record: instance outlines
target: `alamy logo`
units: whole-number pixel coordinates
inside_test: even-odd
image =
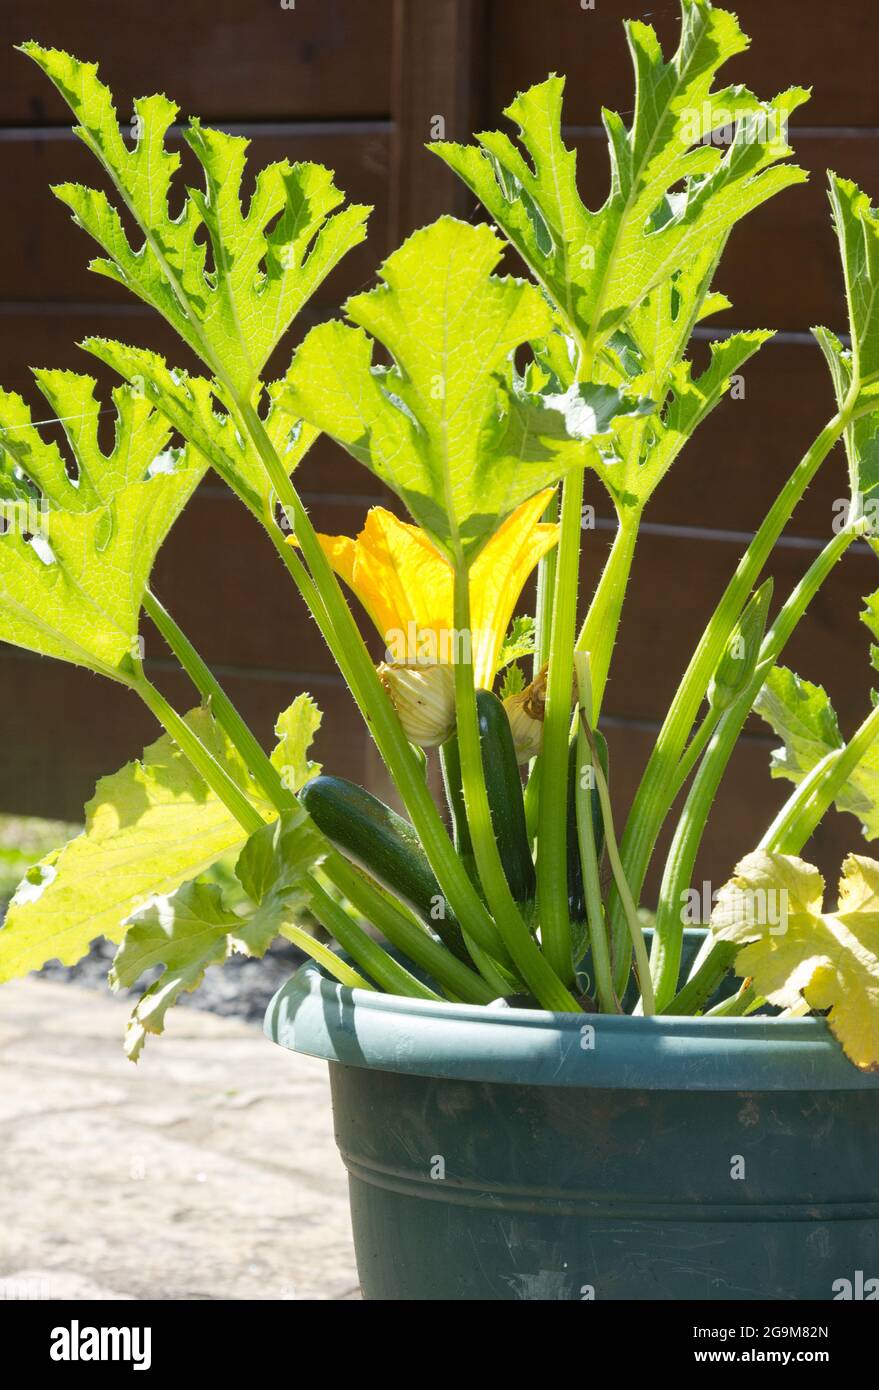
[[[835,1301],[879,1301],[879,1278],[865,1278],[863,1270],[855,1270],[853,1279],[845,1278],[839,1278],[833,1282],[832,1289]]]
[[[78,1320],[73,1320],[69,1327],[55,1327],[51,1333],[50,1358],[56,1361],[131,1361],[134,1370],[148,1370],[151,1365],[151,1328],[145,1328],[81,1326]]]

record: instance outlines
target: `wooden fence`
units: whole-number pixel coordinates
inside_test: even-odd
[[[257,166],[283,155],[326,162],[351,197],[375,204],[369,238],[330,278],[284,348],[284,358],[302,331],[372,279],[378,262],[407,231],[446,210],[475,217],[473,199],[423,148],[438,115],[451,139],[495,123],[514,92],[554,70],[567,72],[566,138],[576,149],[583,200],[596,207],[606,194],[607,154],[599,119],[601,104],[626,112],[633,106],[630,67],[620,20],[645,10],[622,0],[438,0],[260,0],[181,0],[162,8],[100,1],[5,0],[0,28],[0,173],[6,201],[0,231],[0,382],[36,400],[29,365],[74,367],[111,382],[74,343],[89,332],[161,350],[182,366],[189,360],[170,332],[115,284],[86,271],[91,246],[47,189],[58,180],[99,181],[97,165],[69,132],[66,109],[37,69],[10,46],[28,36],[99,60],[124,114],[134,96],[159,89],[207,120],[249,136]],[[616,801],[624,809],[693,643],[769,501],[833,406],[826,371],[807,330],[815,323],[844,328],[844,301],[824,185],[827,165],[855,179],[879,198],[879,87],[872,72],[879,22],[874,0],[852,0],[829,7],[814,0],[741,0],[734,7],[755,43],[729,70],[765,97],[792,83],[813,84],[815,94],[793,128],[793,144],[813,178],[754,213],[734,235],[716,283],[734,301],[723,327],[776,327],[777,337],[747,369],[744,399],[725,401],[701,430],[652,502],[639,546],[607,705]],[[318,751],[336,769],[382,788],[382,772],[320,640],[255,524],[221,485],[206,482],[160,555],[154,585],[263,737],[269,736],[274,715],[300,689],[311,689],[326,713]],[[0,652],[0,808],[21,813],[76,817],[97,776],[131,757],[154,734],[150,719],[133,697],[85,673],[5,647]],[[868,642],[857,618],[861,597],[879,585],[879,567],[866,549],[846,557],[786,655],[801,675],[828,683],[846,728],[860,720],[869,700]],[[721,877],[758,834],[785,791],[767,775],[772,736],[756,720],[727,775],[721,808],[710,824],[697,876]],[[382,491],[370,475],[323,441],[303,465],[299,482],[319,530],[352,534]],[[802,504],[772,565],[777,595],[786,593],[825,541],[846,480],[842,455],[830,461]],[[817,857],[831,868],[862,839],[852,817],[832,816],[818,835]],[[182,706],[192,699],[154,632],[146,631],[147,665],[156,680]],[[595,492],[600,521],[585,554],[584,578],[593,581],[610,540],[608,508]],[[648,11],[666,46],[676,42],[678,5],[661,0]]]

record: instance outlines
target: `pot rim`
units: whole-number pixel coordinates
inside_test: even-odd
[[[446,1079],[584,1088],[717,1091],[879,1090],[879,1072],[863,1072],[848,1060],[823,1019],[641,1017],[626,1015],[551,1013],[537,1009],[497,1007],[416,999],[343,986],[308,960],[274,996],[265,1015],[264,1031],[269,1038],[285,1048],[346,1065]]]

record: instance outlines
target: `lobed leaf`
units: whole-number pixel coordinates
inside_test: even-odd
[[[145,241],[134,247],[126,234],[120,211],[103,192],[68,182],[53,190],[107,255],[90,263],[92,269],[117,281],[159,311],[236,399],[249,402],[267,358],[291,322],[342,256],[365,237],[365,223],[370,209],[356,204],[337,212],[344,200],[329,171],[319,164],[276,162],[259,171],[245,210],[242,191],[249,140],[205,127],[193,118],[182,134],[201,166],[205,187],[188,189],[181,210],[172,213],[171,200],[178,192],[179,153],[166,147],[179,109],[162,94],[139,99],[134,104],[138,134],[132,149],[126,144],[110,90],[99,80],[97,65],[31,42],[21,46],[57,87],[79,122],[73,130],[104,167],[124,212],[135,221]]]
[[[453,168],[472,190],[548,292],[569,330],[591,359],[649,293],[704,250],[706,242],[717,246],[741,217],[784,188],[807,178],[803,169],[781,163],[791,152],[785,138],[788,117],[809,95],[797,87],[763,103],[742,86],[713,89],[719,67],[749,44],[733,15],[702,0],[681,0],[681,39],[675,55],[665,61],[653,28],[636,21],[626,25],[636,78],[636,104],[631,128],[615,112],[602,111],[609,146],[611,190],[597,212],[585,207],[576,184],[576,154],[565,146],[561,135],[564,79],[554,76],[518,95],[504,113],[519,128],[519,146],[501,131],[480,133],[474,146],[435,141],[428,147]],[[705,138],[734,124],[734,136],[725,152]]]
[[[804,998],[811,1009],[827,1011],[827,1021],[851,1061],[863,1070],[879,1071],[879,861],[850,854],[843,864],[837,912],[823,911],[824,883],[818,870],[799,858],[757,850],[738,863],[734,877],[722,888],[710,921],[714,938],[741,946],[735,961],[735,974],[752,981],[755,992],[783,1010],[795,1006]]]
[[[7,462],[5,491],[24,505],[0,537],[0,639],[44,655],[66,660],[117,680],[129,682],[139,661],[138,627],[143,596],[157,551],[204,473],[206,462],[196,451],[168,451],[169,424],[127,386],[113,392],[116,413],[115,440],[106,456],[98,444],[97,421],[100,410],[93,378],[68,372],[36,372],[37,382],[64,427],[72,457],[69,469],[56,443],[44,440],[20,396],[0,392],[0,447]],[[34,521],[30,506],[38,508]]]
[[[81,345],[113,369],[157,409],[204,458],[261,522],[271,515],[273,493],[267,473],[249,438],[241,434],[224,406],[222,392],[212,379],[193,375],[179,369],[170,369],[161,355],[112,340],[90,337]],[[288,414],[279,400],[281,383],[268,386],[269,405],[261,423],[287,472],[291,474],[316,438],[318,430]]]
[[[398,494],[416,520],[452,562],[472,561],[506,515],[583,459],[592,437],[607,431],[615,415],[646,407],[605,386],[578,386],[558,398],[533,398],[515,377],[511,354],[530,339],[543,337],[551,327],[550,310],[535,286],[492,275],[504,248],[490,229],[445,217],[415,233],[381,266],[381,286],[347,301],[346,311],[357,327],[331,322],[312,329],[293,358],[281,400],[288,409],[329,434]],[[386,348],[393,360],[391,368],[373,366],[373,345],[364,329]]]

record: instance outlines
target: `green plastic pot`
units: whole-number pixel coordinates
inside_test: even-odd
[[[341,987],[308,963],[275,995],[266,1015],[266,1033],[280,1045],[329,1061],[337,1144],[348,1170],[354,1240],[363,1295],[372,1300],[835,1299],[879,1276],[879,1075],[862,1073],[846,1060],[823,1020],[640,1018],[431,1003]],[[700,935],[690,932],[689,955]]]

